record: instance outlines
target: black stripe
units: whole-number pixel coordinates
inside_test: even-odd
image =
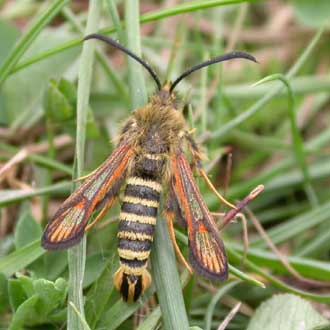
[[[154,201],[159,201],[160,197],[160,193],[152,188],[150,187],[145,186],[128,184],[125,191],[125,196],[130,196],[139,198],[144,199],[146,199]]]
[[[121,208],[122,211],[124,212],[133,214],[146,216],[153,217],[155,218],[157,215],[157,208],[155,207],[150,207],[139,204],[136,204],[127,202],[123,202]]]
[[[133,275],[123,274],[123,278],[122,283],[120,290],[121,293],[124,301],[127,301],[128,299],[128,291],[129,287],[128,280],[131,284],[132,283],[136,282],[134,288],[134,293],[133,300],[136,301],[139,297],[141,295],[142,289],[142,277],[141,275],[137,276]]]
[[[135,286],[134,296],[133,298],[134,302],[137,301],[137,300],[140,296],[142,292],[142,276],[139,276],[137,280],[137,282]]]
[[[148,260],[149,259],[140,260],[136,259],[130,260],[124,258],[120,258],[120,263],[124,265],[126,265],[132,268],[141,268],[145,266]]]
[[[118,242],[118,248],[135,252],[143,252],[150,251],[152,242],[148,240],[143,241],[135,240],[131,240],[120,238]]]
[[[121,219],[119,223],[119,226],[118,231],[123,231],[130,232],[141,233],[149,235],[153,235],[154,231],[154,225],[150,224],[146,224],[124,220]]]
[[[128,282],[127,275],[125,274],[123,274],[122,284],[120,290],[120,291],[122,295],[123,300],[127,302],[128,298]]]

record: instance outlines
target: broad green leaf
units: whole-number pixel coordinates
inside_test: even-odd
[[[9,304],[8,287],[8,281],[5,275],[1,273],[0,274],[0,312],[6,308],[7,308]]]
[[[33,286],[33,279],[30,277],[25,275],[19,274],[21,273],[16,273],[16,278],[10,279],[11,283],[12,282],[16,281],[21,286],[25,293],[28,298],[32,296],[35,292]]]
[[[33,286],[34,284],[35,293],[41,298],[37,304],[38,310],[42,315],[39,316],[44,316],[45,321],[48,313],[55,309],[62,304],[63,304],[67,295],[67,283],[64,279],[60,278],[55,281],[55,283],[44,279],[39,279],[34,281]]]
[[[320,27],[324,25],[330,26],[330,0],[294,0],[293,5],[294,11],[298,19],[303,23],[310,26],[315,27]]]
[[[309,329],[327,323],[327,320],[322,317],[319,313],[315,311],[309,302],[297,296],[289,294],[274,295],[272,298],[261,304],[259,308],[257,309],[250,322],[247,330],[292,330]]]
[[[14,45],[19,35],[19,31],[17,27],[14,26],[14,25],[4,21],[0,20],[0,38],[1,42],[0,53],[0,65],[1,65],[3,61],[9,53],[11,49]],[[4,111],[0,111],[0,124],[5,125],[9,124],[8,123],[8,117],[7,115]],[[4,105],[3,102],[4,101],[0,92],[0,110],[2,110]]]
[[[25,301],[19,306],[14,315],[9,327],[9,330],[22,330],[23,328],[24,323],[30,316],[39,298],[36,294]]]
[[[8,54],[10,50],[14,45],[19,35],[19,30],[15,25],[5,21],[1,20],[0,21],[0,38],[1,42],[0,53],[0,65],[4,59]]]
[[[54,280],[58,278],[65,270],[67,266],[68,262],[67,257],[67,251],[63,250],[64,251],[48,251],[44,256],[45,269],[46,273],[46,278],[50,280]]]
[[[4,110],[8,117],[9,121],[12,125],[26,125],[32,119],[42,114],[41,109],[43,96],[50,78],[59,78],[73,64],[77,57],[79,49],[73,49],[53,57],[49,58],[35,66],[30,66],[24,70],[14,74],[7,78],[3,85],[1,94],[4,102]],[[48,49],[52,45],[54,46],[66,40],[70,37],[70,32],[63,30],[57,30],[45,29],[33,44],[26,55],[30,56],[44,49]],[[16,93],[18,89],[21,93]]]
[[[46,113],[47,117],[51,119],[53,123],[64,121],[70,119],[72,119],[74,115],[74,111],[73,106],[67,98],[61,91],[59,87],[59,82],[53,79],[51,79],[48,84],[48,88],[46,91],[44,98],[44,110]]]
[[[22,285],[18,279],[10,279],[8,282],[8,290],[10,306],[13,312],[15,312],[22,303],[28,299],[28,296]]]
[[[115,272],[118,268],[118,261],[115,257],[115,255],[111,256],[113,257],[109,257],[104,269],[100,277],[94,282],[87,295],[86,300],[85,307],[86,319],[93,329],[100,318],[105,309],[114,289],[114,286],[112,278]],[[117,258],[116,251],[115,253]]]
[[[41,226],[37,223],[31,213],[31,211],[27,204],[25,203],[22,208],[22,210],[15,228],[15,245],[17,250],[25,246],[38,239],[40,239],[42,232]]]
[[[106,266],[107,265],[105,261],[109,258],[110,254],[101,252],[91,255],[87,256],[86,261],[86,266],[84,280],[83,284],[84,288],[88,287],[100,277]]]

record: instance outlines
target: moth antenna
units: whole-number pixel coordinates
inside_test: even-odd
[[[102,41],[120,50],[141,64],[150,74],[156,83],[158,90],[161,90],[161,84],[159,79],[157,75],[151,66],[150,66],[144,61],[142,59],[132,52],[127,48],[123,46],[119,43],[109,37],[100,34],[94,33],[96,34],[91,34],[87,36],[83,39],[84,41],[92,39],[97,39]]]
[[[216,63],[223,62],[228,60],[240,58],[249,60],[257,63],[257,60],[251,55],[247,53],[243,52],[233,52],[212,58],[206,61],[191,67],[180,75],[172,84],[169,91],[171,93],[179,82],[192,73],[200,69],[211,65]]]

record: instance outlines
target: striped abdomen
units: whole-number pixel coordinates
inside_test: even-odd
[[[147,176],[145,172],[135,172],[134,175],[128,178],[121,209],[118,236],[118,251],[120,259],[120,267],[114,276],[114,283],[125,301],[136,301],[146,288],[150,287],[151,278],[149,273],[146,268],[151,248],[159,203],[161,190],[161,185],[156,177],[151,174]]]

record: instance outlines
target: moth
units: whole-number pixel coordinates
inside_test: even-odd
[[[146,105],[135,110],[127,120],[122,129],[119,141],[112,153],[95,171],[90,174],[82,185],[66,199],[45,228],[42,239],[42,245],[46,250],[65,249],[78,243],[82,238],[85,231],[93,226],[105,214],[118,198],[121,187],[125,187],[119,218],[118,241],[118,252],[120,259],[120,266],[112,278],[124,301],[135,302],[150,285],[151,277],[147,269],[148,260],[152,244],[161,195],[165,186],[167,193],[164,214],[167,221],[170,235],[177,253],[186,266],[190,268],[183,257],[175,240],[173,222],[175,218],[187,228],[190,255],[189,256],[190,265],[200,274],[206,278],[215,281],[224,281],[228,275],[226,252],[217,227],[200,193],[193,176],[192,167],[205,177],[205,173],[201,166],[201,152],[188,129],[174,89],[180,81],[191,73],[209,65],[227,60],[239,58],[256,61],[254,57],[246,53],[236,52],[216,57],[188,69],[173,82],[161,83],[154,70],[145,62],[126,48],[108,37],[98,34],[91,34],[84,39],[99,39],[122,51],[140,63],[151,75],[157,86],[157,90],[150,98]],[[224,219],[231,220],[249,200],[250,196],[226,214]],[[94,221],[88,225],[89,221],[97,210],[99,213]]]

